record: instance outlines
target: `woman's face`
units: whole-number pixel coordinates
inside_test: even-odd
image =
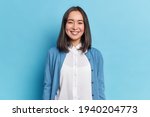
[[[65,30],[66,33],[70,39],[71,43],[75,46],[79,44],[81,39],[82,34],[83,36],[84,30],[84,23],[82,14],[78,11],[74,11],[70,12],[70,13],[67,20]]]

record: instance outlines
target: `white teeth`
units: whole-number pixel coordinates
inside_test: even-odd
[[[74,35],[77,35],[79,33],[77,32],[70,32]]]

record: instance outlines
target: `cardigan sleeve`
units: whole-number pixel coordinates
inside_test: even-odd
[[[52,85],[51,86],[52,80],[50,69],[50,65],[51,67],[50,63],[51,59],[50,61],[51,57],[49,56],[51,56],[49,51],[48,55],[46,65],[44,79],[44,81],[43,86],[44,84],[43,91],[43,100],[49,100],[51,96],[51,87]]]
[[[98,51],[97,56],[97,63],[98,67],[97,70],[98,68],[97,73],[98,80],[99,94],[99,98],[100,100],[104,100],[105,99],[105,95],[104,91],[105,91],[104,79],[103,66],[103,59],[102,55],[100,51]]]

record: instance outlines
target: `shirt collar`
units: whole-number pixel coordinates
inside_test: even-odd
[[[69,50],[72,49],[76,49],[76,50],[80,49],[81,45],[81,43],[80,43],[76,46],[72,46],[74,45],[69,46]]]
[[[77,46],[72,46],[74,45],[69,46],[69,49],[68,47],[69,51],[73,51],[71,52],[77,51],[82,53],[82,51],[78,49],[80,49],[82,45],[80,42]],[[87,49],[86,51],[83,53],[87,53]]]

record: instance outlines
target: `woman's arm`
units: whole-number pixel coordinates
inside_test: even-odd
[[[98,79],[99,93],[99,97],[102,101],[103,100],[105,99],[105,95],[104,91],[105,91],[104,79],[103,66],[103,58],[100,52],[98,52],[97,57],[97,62],[98,68],[97,75]]]
[[[49,100],[51,96],[51,85],[52,81],[50,69],[50,53],[49,51],[46,65],[45,72],[44,82],[43,85],[44,85],[43,92],[43,100]]]

